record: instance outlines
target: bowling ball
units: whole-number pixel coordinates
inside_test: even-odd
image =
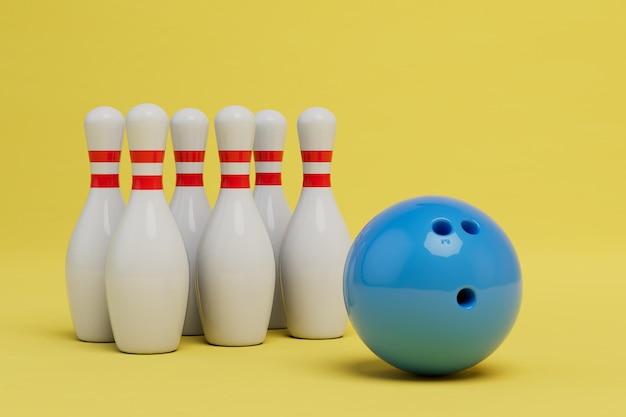
[[[355,239],[348,255],[344,272],[344,300],[351,323],[362,341],[379,357],[393,366],[416,374],[433,376],[451,374],[473,366],[489,356],[504,340],[515,322],[520,306],[522,289],[520,268],[516,252],[503,230],[486,214],[465,202],[445,197],[428,196],[406,200],[386,209],[369,222]]]

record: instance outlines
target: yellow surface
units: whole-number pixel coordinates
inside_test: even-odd
[[[561,415],[626,415],[626,366],[626,196],[626,2],[620,1],[350,1],[281,2],[91,1],[4,1],[0,10],[0,123],[2,127],[0,225],[0,416],[47,415],[133,416],[190,415],[462,415],[466,416]],[[295,122],[299,113],[309,106],[326,106],[338,116],[338,132],[333,165],[333,187],[353,237],[379,211],[407,197],[439,193],[464,199],[487,212],[506,230],[518,250],[524,274],[524,298],[519,320],[505,343],[485,362],[455,377],[435,380],[419,379],[390,367],[370,353],[353,331],[335,341],[300,341],[272,331],[264,346],[232,349],[208,346],[198,337],[184,338],[178,353],[140,357],[118,353],[113,344],[91,344],[75,341],[65,293],[64,260],[67,243],[87,193],[89,168],[81,119],[93,106],[110,105],[124,112],[142,101],[160,104],[170,115],[182,107],[199,107],[212,119],[220,108],[237,102],[255,111],[271,107],[284,113],[289,123],[283,178],[289,202],[295,207],[301,179]],[[211,127],[205,178],[209,200],[215,203],[219,176],[214,133]],[[124,197],[130,193],[130,166],[127,151],[122,157],[121,180]],[[165,170],[165,192],[172,195],[174,162],[169,144]]]

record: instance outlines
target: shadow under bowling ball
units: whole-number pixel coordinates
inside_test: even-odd
[[[426,376],[414,374],[400,369],[388,364],[381,360],[377,359],[359,360],[343,363],[344,369],[348,372],[359,376],[385,380],[403,381],[444,382],[478,380],[489,379],[501,376],[504,372],[503,368],[499,368],[492,365],[481,364],[457,373],[437,376]]]

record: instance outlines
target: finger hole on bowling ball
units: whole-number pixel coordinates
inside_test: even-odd
[[[464,288],[459,290],[456,297],[458,305],[462,308],[466,309],[470,309],[474,307],[476,303],[476,297],[475,293],[472,289],[468,288]]]
[[[472,220],[463,220],[461,224],[462,229],[467,233],[473,235],[474,235],[478,234],[480,230],[480,226],[479,225],[476,221]]]
[[[449,235],[452,231],[452,226],[449,220],[444,218],[441,218],[433,220],[432,224],[432,228],[433,232],[437,234],[442,236]]]

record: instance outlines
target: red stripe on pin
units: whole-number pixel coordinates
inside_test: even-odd
[[[200,173],[178,173],[176,176],[176,186],[203,186],[203,175]]]
[[[88,150],[89,156],[89,161],[93,163],[93,162],[97,163],[104,162],[104,163],[109,162],[119,162],[121,155],[121,151],[101,150]]]
[[[330,178],[330,174],[304,174],[303,179],[303,187],[330,187],[331,185]]]
[[[91,183],[90,188],[119,188],[119,181],[118,174],[91,174]]]
[[[226,150],[224,151],[219,151],[219,156],[220,162],[225,163],[250,162],[251,158],[252,151],[246,150]]]
[[[332,162],[332,156],[333,150],[301,150],[302,162]]]
[[[160,190],[163,188],[162,177],[161,175],[155,176],[142,176],[134,175],[132,183],[132,190]]]
[[[165,151],[161,150],[130,150],[131,163],[163,163]]]
[[[267,151],[254,151],[254,158],[256,162],[281,162],[283,158],[283,151],[279,150],[271,150]]]
[[[245,174],[239,175],[221,175],[221,188],[250,188],[249,175]]]
[[[274,172],[257,172],[256,175],[255,185],[271,185],[269,186],[278,185],[282,185],[281,174],[280,172],[272,173]]]
[[[204,162],[205,150],[185,150],[183,151],[174,151],[175,162]]]

